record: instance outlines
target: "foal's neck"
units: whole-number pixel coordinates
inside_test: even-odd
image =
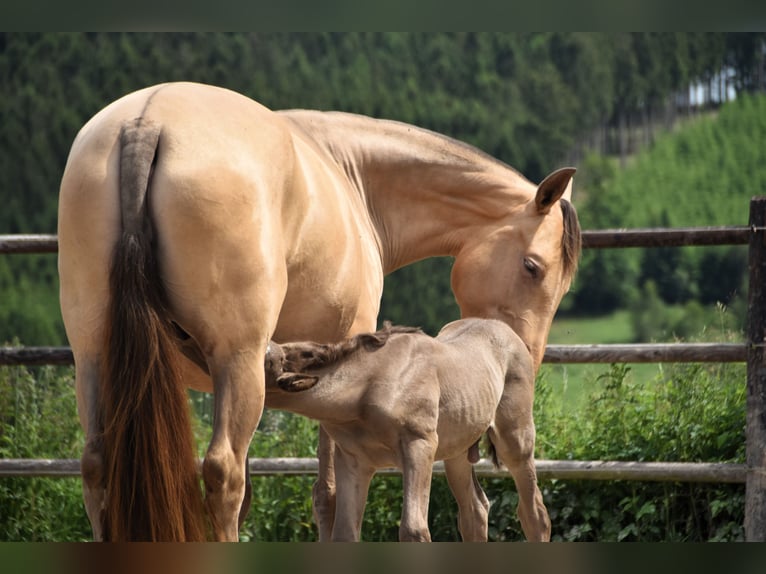
[[[472,146],[436,133],[403,123],[338,112],[287,112],[336,161],[364,202],[377,232],[385,274],[426,257],[457,254],[468,239],[482,233],[488,225],[495,227],[499,220],[520,209],[534,197],[536,187],[515,170]]]

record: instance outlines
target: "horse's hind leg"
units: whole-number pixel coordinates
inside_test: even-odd
[[[518,514],[526,539],[530,541],[549,541],[551,529],[550,519],[537,483],[537,479],[534,456],[535,430],[531,414],[531,405],[521,413],[513,408],[507,408],[501,403],[496,418],[495,425],[489,429],[488,434],[500,461],[508,468],[515,482],[519,498]]]
[[[464,455],[444,461],[446,477],[451,491],[458,504],[458,524],[462,540],[466,542],[478,542],[487,541],[489,502],[476,477],[473,466]]]
[[[103,445],[100,439],[102,431],[99,424],[97,414],[99,390],[99,381],[98,362],[84,357],[76,357],[76,388],[78,411],[81,425],[86,435],[86,440],[81,459],[81,470],[84,505],[92,527],[94,540],[99,541],[103,540],[103,513],[105,490],[105,477]]]
[[[214,361],[212,370],[215,389],[215,422],[213,434],[203,465],[203,474],[206,490],[205,504],[212,523],[215,539],[219,541],[238,541],[238,530],[247,492],[246,485],[247,478],[246,465],[248,448],[261,416],[264,402],[264,349],[248,349],[235,354],[222,362]]]

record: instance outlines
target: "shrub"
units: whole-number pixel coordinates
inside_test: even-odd
[[[538,439],[537,457],[544,459],[744,462],[745,365],[693,365],[666,366],[654,381],[632,381],[630,366],[613,365],[595,381],[590,401],[574,412],[554,394],[544,369],[538,383],[535,410]],[[540,483],[552,519],[554,540],[575,541],[686,541],[739,540],[743,539],[744,486],[715,484],[548,480]],[[0,458],[77,458],[84,440],[77,421],[71,369],[30,369],[18,367],[0,369]],[[79,479],[48,478],[4,478],[0,480],[0,539],[8,541],[74,541],[90,539],[90,529],[83,506]],[[311,487],[315,477],[307,476],[252,477],[253,505],[241,532],[242,540],[275,541],[316,540],[316,531],[311,512]],[[250,456],[316,456],[317,424],[301,417],[275,411],[266,411],[250,450]],[[401,504],[401,479],[397,476],[378,476],[373,479],[363,525],[363,540],[392,541],[397,539]],[[480,479],[491,502],[489,531],[491,540],[523,540],[516,514],[517,497],[511,478]],[[456,505],[442,476],[433,480],[429,522],[434,540],[458,540]],[[201,455],[210,436],[211,397],[192,392]]]
[[[0,458],[79,458],[84,438],[77,421],[72,369],[6,367],[0,369]],[[13,477],[0,479],[0,541],[77,541],[90,539],[91,532],[83,506],[80,480],[75,478],[38,478]]]

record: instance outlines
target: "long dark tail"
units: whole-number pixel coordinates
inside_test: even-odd
[[[160,280],[151,234],[152,230],[146,207],[146,195],[159,137],[159,127],[139,121],[126,125],[121,135],[121,169],[120,186],[123,232],[116,246],[110,276],[111,303],[109,308],[106,357],[103,366],[100,401],[104,432],[103,439],[106,488],[104,515],[104,539],[112,541],[198,541],[206,538],[203,504],[187,399],[181,380],[173,325],[168,317],[165,291]]]

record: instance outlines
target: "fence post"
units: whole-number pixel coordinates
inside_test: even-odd
[[[747,333],[746,461],[747,465],[744,528],[746,541],[762,542],[766,541],[766,324],[766,197],[754,197],[750,204],[749,281]]]

